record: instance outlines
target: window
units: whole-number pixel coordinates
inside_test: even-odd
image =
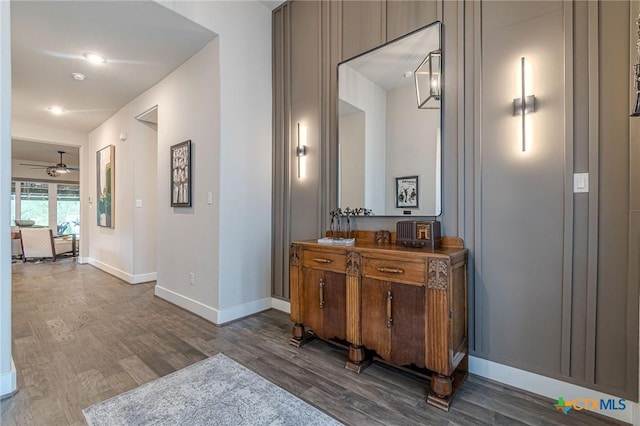
[[[67,185],[57,184],[57,210],[56,214],[57,218],[57,231],[58,235],[69,234],[79,234],[80,214],[80,202],[79,187],[75,185]]]
[[[12,226],[15,222],[16,216],[16,196],[15,191],[16,187],[15,182],[11,181],[11,204],[10,209],[11,207],[11,212],[10,217]]]
[[[31,220],[35,221],[35,226],[49,226],[49,185],[46,183],[20,182],[20,219],[25,220]]]

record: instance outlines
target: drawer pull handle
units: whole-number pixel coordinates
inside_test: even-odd
[[[318,263],[320,263],[327,264],[332,262],[333,261],[329,259],[319,258],[313,258],[312,260]]]
[[[393,322],[392,315],[392,302],[393,298],[391,292],[392,291],[388,291],[387,298],[387,328],[391,328]]]
[[[379,267],[377,270],[380,272],[386,273],[403,274],[404,272],[404,270],[397,268],[391,268],[383,267]]]
[[[324,288],[325,284],[323,278],[321,278],[320,281],[319,289],[320,293],[320,300],[319,305],[320,303],[320,309],[323,309],[324,307],[325,302],[324,299]]]

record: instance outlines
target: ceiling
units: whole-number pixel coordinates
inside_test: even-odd
[[[152,1],[11,1],[12,48],[12,119],[87,133],[95,128],[133,99],[154,85],[196,53],[215,37],[214,33]],[[107,57],[107,63],[95,65],[90,63],[82,56],[89,51]],[[68,111],[61,115],[53,115],[46,108],[56,104]],[[71,76],[73,72],[85,74],[85,81],[77,81]]]
[[[64,151],[63,162],[69,166],[79,166],[79,148],[75,147],[65,146],[12,139],[12,158],[32,162],[40,162],[54,164],[58,163],[60,159],[58,151]]]
[[[409,84],[414,84],[413,73],[429,53],[440,48],[440,25],[431,25],[423,29],[389,44],[383,46],[371,52],[345,62],[365,77],[387,91],[393,90]],[[406,72],[410,73],[408,77],[403,76]]]

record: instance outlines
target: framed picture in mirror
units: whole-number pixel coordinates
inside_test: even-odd
[[[396,185],[395,198],[395,208],[410,208],[419,209],[418,175],[412,176],[396,177],[395,180]]]

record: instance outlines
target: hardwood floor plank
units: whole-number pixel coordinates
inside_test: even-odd
[[[139,385],[146,383],[159,377],[156,373],[147,366],[141,359],[134,355],[124,359],[119,360],[119,363],[123,368],[135,382]]]

